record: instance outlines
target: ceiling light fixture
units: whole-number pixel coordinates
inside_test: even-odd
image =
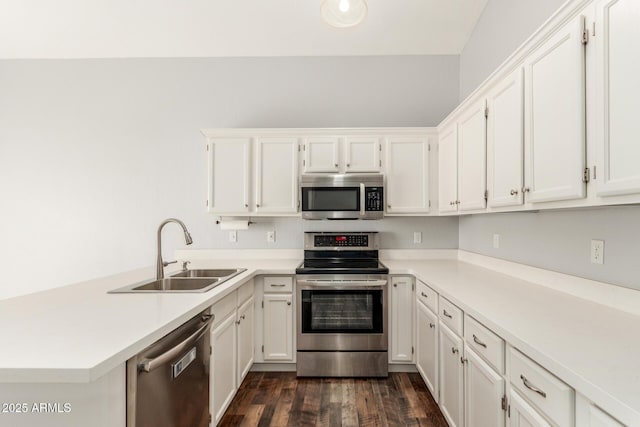
[[[324,0],[321,6],[321,13],[324,20],[330,25],[334,27],[341,28],[351,27],[356,25],[363,21],[367,13],[367,5],[365,0]]]

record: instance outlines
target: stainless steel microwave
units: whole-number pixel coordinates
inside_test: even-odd
[[[300,179],[302,219],[382,219],[384,210],[384,177],[380,174],[326,174],[318,175],[304,174]]]

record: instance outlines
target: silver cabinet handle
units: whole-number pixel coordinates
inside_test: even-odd
[[[433,323],[429,323],[430,328],[434,328],[435,326],[435,324]]]
[[[445,308],[443,311],[443,315],[448,318],[452,319],[452,315],[449,314],[446,310]]]
[[[244,207],[247,208],[249,207],[249,205],[245,203]]]
[[[257,206],[259,209],[260,205],[261,204],[256,204],[256,208]]]
[[[291,304],[291,301],[288,301],[287,304],[289,306],[291,306],[292,302]]]
[[[350,166],[349,162],[348,164],[347,162],[346,167],[349,168]]]
[[[244,320],[245,319],[245,315],[244,314],[240,316],[240,319]]]
[[[144,359],[138,364],[138,368],[140,371],[149,372],[165,364],[193,345],[207,330],[209,328],[215,317],[214,315],[206,315],[202,317],[205,323],[192,334],[179,344],[169,350],[153,359]]]
[[[338,168],[338,164],[336,162],[334,165],[335,168]]]
[[[395,283],[394,282],[393,287],[397,287],[397,283]]]
[[[423,292],[421,292],[421,296],[426,297],[424,298],[428,298],[428,295]]]
[[[523,187],[522,190],[523,193],[526,193],[530,191],[531,190],[527,187]]]
[[[274,287],[284,287],[287,285],[283,284],[272,284],[269,286]]]
[[[483,342],[479,340],[475,334],[473,334],[473,339],[475,343],[485,348],[487,348],[487,345]]]
[[[391,209],[391,205],[389,203],[388,208]]]
[[[513,196],[518,194],[518,190],[514,189],[513,188],[510,192],[510,196],[511,195]]]
[[[523,375],[519,375],[525,387],[534,392],[540,395],[544,398],[546,398],[546,392],[545,392],[538,388],[530,384],[529,380]]]
[[[468,359],[461,356],[460,359],[461,364],[463,364],[467,362],[468,360]]]
[[[237,320],[235,323],[238,325],[240,325],[241,321],[242,320]]]
[[[452,354],[455,354],[459,352],[459,350],[457,348],[453,347],[451,348]]]

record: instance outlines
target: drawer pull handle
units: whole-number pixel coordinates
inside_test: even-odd
[[[458,353],[458,349],[454,347],[451,348],[452,354],[454,354]]]
[[[528,380],[524,375],[520,375],[521,380],[522,380],[525,387],[534,392],[540,395],[544,398],[546,398],[546,392],[545,392],[530,384]]]
[[[443,311],[443,315],[448,318],[452,319],[452,315],[449,314],[446,310],[445,308]]]
[[[482,347],[487,348],[487,345],[478,339],[476,335],[474,333],[473,335],[473,339],[475,343]]]
[[[274,287],[284,287],[287,285],[283,284],[272,284],[269,286]]]
[[[421,292],[421,296],[426,297],[424,298],[428,298],[428,295],[423,292]]]
[[[430,328],[434,328],[435,326],[435,324],[433,323],[429,323]]]

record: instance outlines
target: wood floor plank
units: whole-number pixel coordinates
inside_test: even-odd
[[[224,427],[237,426],[271,426],[278,427],[293,426],[297,427],[312,426],[346,427],[375,426],[387,427],[406,426],[447,427],[446,421],[418,373],[391,373],[388,378],[373,379],[335,378],[297,378],[294,373],[250,373],[246,378],[224,416],[219,425]]]

